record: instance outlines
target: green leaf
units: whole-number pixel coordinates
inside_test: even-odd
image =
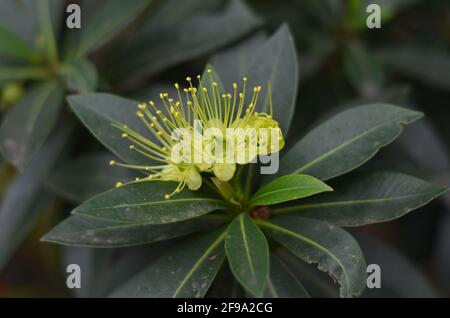
[[[420,82],[443,90],[450,91],[450,79],[448,75],[448,71],[450,68],[450,58],[448,53],[423,47],[408,47],[403,46],[399,47],[395,47],[385,48],[377,52],[381,60],[387,68],[404,74]]]
[[[0,24],[0,54],[15,57],[21,58],[26,60],[29,62],[36,62],[39,58],[39,56],[31,46],[14,33],[6,28]]]
[[[256,52],[264,45],[266,38],[263,32],[259,32],[249,38],[240,42],[236,45],[226,49],[221,50],[213,55],[211,59],[211,63],[214,67],[219,75],[225,87],[229,89],[232,87],[233,83],[238,82],[245,76],[247,76],[247,71]]]
[[[233,83],[238,82],[245,76],[247,76],[247,71],[256,52],[264,45],[266,38],[262,32],[259,32],[255,35],[250,37],[250,38],[240,42],[236,45],[230,48],[222,50],[214,54],[211,60],[211,63],[220,77],[224,85],[227,89],[231,88]]]
[[[309,295],[313,298],[319,297],[328,298],[339,298],[339,289],[336,280],[330,279],[328,275],[320,271],[313,265],[307,263],[284,247],[280,246],[275,249],[275,253],[288,267],[296,278],[300,280],[307,290]]]
[[[97,194],[113,188],[118,181],[125,183],[134,180],[136,176],[131,170],[119,167],[112,167],[107,163],[114,157],[108,153],[91,153],[76,158],[68,160],[56,167],[49,178],[49,182],[53,190],[64,197],[74,202],[83,202]]]
[[[262,112],[269,112],[269,106],[268,83],[271,84],[273,107],[273,116],[279,123],[285,137],[287,136],[294,111],[298,86],[298,65],[295,45],[290,31],[287,25],[282,25],[275,34],[270,37],[266,42],[255,54],[247,71],[248,83],[250,89],[254,86],[261,85],[262,87],[258,102],[257,111]],[[247,99],[252,93],[252,89],[248,90]]]
[[[377,153],[380,148],[390,143],[401,133],[404,125],[409,124],[423,116],[420,112],[413,111],[386,104],[371,104],[353,108],[340,113],[314,129],[289,150],[287,154],[281,158],[279,174],[302,173],[312,175],[322,180],[327,180],[346,173],[363,164]]]
[[[38,218],[50,204],[51,197],[47,192],[43,190],[42,183],[48,175],[56,160],[61,152],[62,148],[66,145],[70,131],[66,127],[62,130],[57,132],[42,148],[30,162],[24,171],[13,181],[4,195],[0,207],[0,270],[5,265],[9,258],[15,250],[26,237],[33,227]]]
[[[165,194],[170,193],[176,188],[176,182],[152,181],[141,181],[127,184],[100,194],[87,201],[73,210],[73,214],[80,214],[103,218],[112,221],[135,222],[145,222],[151,224],[161,224],[177,222],[202,215],[226,207],[227,203],[212,194],[205,193],[205,191],[193,191],[185,190],[167,199],[163,198]]]
[[[262,23],[242,1],[234,0],[227,3],[225,9],[217,12],[202,12],[196,15],[181,17],[173,23],[171,18],[167,16],[167,10],[162,10],[153,17],[154,20],[161,21],[160,25],[155,24],[152,19],[148,19],[150,25],[143,28],[144,32],[138,35],[130,47],[120,58],[120,62],[127,61],[120,72],[126,75],[127,82],[131,77],[135,80],[158,72],[171,66],[208,53],[247,34]],[[167,6],[176,7],[182,5],[176,0],[167,2]],[[183,21],[183,27],[179,28],[179,21]],[[178,14],[170,12],[170,16]]]
[[[54,126],[56,122],[63,99],[63,91],[61,86],[56,82],[48,82],[34,87],[22,98],[14,108],[10,110],[4,118],[0,127],[0,146],[5,157],[16,166],[20,168],[24,167],[43,144]]]
[[[122,132],[111,125],[126,125],[132,130],[151,140],[156,141],[144,124],[135,114],[137,109],[138,102],[108,94],[100,93],[88,93],[90,94],[68,96],[67,100],[75,113],[92,134],[121,159],[130,164],[143,164],[147,165],[151,163],[151,160],[137,152],[129,149],[130,143],[129,141],[121,137]]]
[[[249,295],[234,277],[228,264],[226,263],[221,269],[215,279],[208,292],[204,297],[207,298],[244,298]]]
[[[314,195],[320,193],[328,191],[333,191],[333,189],[321,181],[311,176],[299,174],[293,174],[280,177],[276,179],[264,186],[255,193],[250,200],[250,205],[254,206],[257,205],[271,205],[287,201],[289,201]]]
[[[2,222],[0,226],[0,249],[0,271],[6,266],[10,258],[32,230],[39,217],[51,206],[51,196],[42,189],[33,185],[31,190],[25,192],[25,188],[30,184],[29,174],[25,177],[19,178],[14,181],[3,199],[0,209],[0,221]]]
[[[266,287],[269,271],[269,250],[267,241],[263,233],[259,228],[246,213],[240,213],[228,227],[225,243],[225,248],[230,267],[235,277],[240,283],[245,288],[254,296],[261,297]]]
[[[177,0],[167,0],[162,3],[156,4],[158,5],[151,8],[154,9],[151,13],[151,19],[146,19],[141,26],[141,32],[144,34],[150,34],[155,35],[163,29],[174,28],[180,25],[180,21],[185,21],[194,16],[212,9],[217,9],[220,4],[220,0],[203,0],[185,1],[181,2]]]
[[[82,270],[82,281],[81,288],[75,288],[70,291],[73,296],[85,298],[93,298],[106,297],[116,288],[136,274],[146,268],[166,251],[169,246],[168,242],[157,243],[153,244],[150,249],[148,246],[143,246],[124,248],[92,248],[65,246],[61,249],[61,270],[66,271],[67,264],[78,264]]]
[[[219,179],[215,177],[211,177],[211,180],[214,185],[220,193],[224,199],[225,198],[228,202],[231,202],[239,204],[238,201],[238,196],[235,189],[233,187],[230,183],[222,181]]]
[[[265,293],[264,292],[264,297],[269,298],[309,298],[309,295],[303,286],[295,275],[284,261],[273,252],[270,259],[270,275]]]
[[[121,247],[145,244],[174,238],[186,235],[201,230],[209,228],[222,222],[217,220],[205,218],[197,218],[190,220],[168,224],[150,224],[143,222],[132,223],[103,219],[82,215],[73,215],[62,222],[45,235],[41,240],[47,242],[51,242],[66,245],[71,245],[93,247]]]
[[[147,269],[137,275],[113,292],[112,297],[165,298],[191,298],[204,296],[224,261],[225,255],[223,244],[226,233],[225,229],[221,229],[210,233],[204,234],[191,239],[180,245],[170,250]]]
[[[441,180],[441,176],[446,173],[450,172],[450,153],[448,153],[445,141],[445,135],[439,133],[429,118],[427,118],[417,123],[414,128],[406,130],[403,136],[399,140],[399,144],[401,148],[392,149],[392,156],[398,166],[394,170],[401,172],[407,172],[404,170],[399,170],[406,167],[405,162],[406,160],[414,165],[414,169],[410,172],[416,176],[422,176],[420,173],[429,178],[430,177],[436,180]],[[405,151],[408,159],[401,157],[399,151]],[[392,167],[390,162],[388,166]]]
[[[31,0],[23,0],[19,3],[15,0],[4,0],[0,2],[0,20],[4,26],[19,36],[30,45],[33,45],[38,34],[36,14],[36,10],[35,6],[37,1]]]
[[[81,59],[74,61],[65,63],[60,66],[60,72],[64,77],[68,89],[74,92],[82,93],[86,93],[95,90],[97,86],[98,82],[98,76],[97,71],[93,63],[86,59]]]
[[[136,16],[144,10],[150,2],[150,0],[133,0],[127,1],[115,0],[103,1],[101,5],[94,4],[95,7],[85,11],[92,13],[86,17],[84,24],[79,32],[81,33],[76,57],[80,57],[89,53],[91,53],[108,42],[121,31],[131,24]],[[85,1],[82,6],[82,11],[84,7],[84,5],[91,6]]]
[[[5,65],[0,65],[0,83],[8,81],[23,80],[30,80],[28,79],[37,80],[41,80],[49,78],[50,73],[46,68],[39,66]]]
[[[274,218],[269,221],[257,221],[270,236],[278,242],[283,245],[293,253],[308,263],[314,263],[318,265],[319,270],[326,272],[340,284],[340,293],[341,297],[351,297],[361,295],[364,290],[366,282],[366,268],[365,261],[357,242],[344,230],[333,225],[322,221],[294,216],[283,216]]]
[[[377,173],[360,178],[352,183],[345,182],[335,187],[335,192],[331,194],[325,194],[308,200],[297,206],[274,209],[273,214],[295,213],[300,216],[324,220],[339,226],[359,226],[367,224],[389,221],[400,217],[417,208],[421,207],[448,190],[448,188],[430,183],[417,178],[399,173],[386,173]]]
[[[62,2],[58,0],[43,0],[36,2],[36,9],[39,23],[40,31],[40,36],[43,42],[43,46],[46,52],[45,52],[50,61],[57,62],[58,60],[58,49],[56,39],[57,32],[60,24],[62,24],[60,20],[63,6]]]

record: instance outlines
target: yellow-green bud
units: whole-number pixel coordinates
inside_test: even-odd
[[[218,163],[214,165],[213,170],[215,176],[220,180],[226,182],[232,179],[234,175],[236,168],[236,164],[234,163]]]
[[[23,86],[17,83],[9,83],[3,88],[2,97],[2,102],[6,105],[11,105],[16,103],[23,95]]]

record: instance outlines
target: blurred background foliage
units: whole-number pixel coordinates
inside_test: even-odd
[[[235,80],[226,74],[244,75],[248,53],[259,49],[265,37],[286,22],[295,38],[300,70],[297,104],[289,139],[296,140],[318,123],[340,110],[366,102],[386,102],[422,111],[427,117],[408,128],[395,142],[395,146],[386,148],[360,170],[397,170],[443,184],[450,185],[450,2],[446,0],[229,0],[129,0],[66,1],[62,0],[1,0],[0,5],[0,78],[1,106],[0,145],[2,152],[0,171],[0,297],[57,296],[103,296],[149,262],[174,241],[153,244],[152,253],[145,246],[125,249],[93,249],[58,246],[39,242],[40,237],[66,216],[74,205],[113,186],[116,181],[133,177],[127,171],[111,168],[106,164],[112,157],[77,121],[66,105],[65,96],[74,93],[100,91],[145,100],[187,75],[199,74],[207,62],[229,65],[229,70],[217,70],[226,84]],[[450,198],[448,194],[398,221],[367,226],[354,231],[368,262],[380,264],[382,269],[382,289],[366,291],[365,297],[417,297],[450,296]],[[290,260],[312,296],[337,296],[337,290],[326,276],[284,254],[285,260]],[[69,291],[65,285],[65,267],[71,263],[79,263],[83,271],[83,288]],[[82,30],[65,28],[66,5],[70,3],[79,3],[82,14]],[[367,6],[370,2],[380,4],[382,11],[382,26],[379,30],[366,28]],[[229,274],[225,271],[221,275],[226,282]]]

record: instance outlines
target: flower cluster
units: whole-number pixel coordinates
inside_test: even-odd
[[[165,181],[175,181],[179,183],[172,193],[166,194],[164,198],[169,198],[174,194],[180,192],[186,186],[191,190],[198,190],[202,184],[202,173],[212,173],[221,181],[226,182],[232,179],[235,173],[237,164],[246,164],[255,161],[256,155],[267,155],[273,152],[278,152],[284,145],[284,140],[277,121],[272,118],[273,110],[270,87],[268,91],[269,103],[269,113],[257,112],[256,109],[261,86],[255,86],[250,101],[246,101],[247,78],[243,78],[243,90],[238,92],[238,85],[233,82],[233,93],[226,93],[215,80],[211,70],[209,68],[206,82],[198,75],[198,86],[194,87],[192,79],[187,77],[188,87],[182,88],[176,83],[177,98],[173,99],[168,93],[160,93],[162,105],[159,109],[153,101],[138,104],[136,114],[149,131],[151,136],[146,137],[123,125],[113,125],[122,131],[122,136],[131,142],[130,149],[138,152],[149,159],[149,165],[133,165],[111,161],[110,164],[143,171],[147,176],[136,181],[160,180]],[[249,154],[238,160],[235,152],[231,157],[226,155],[231,144],[242,153]],[[204,131],[214,131],[207,139],[201,139],[200,143],[190,142]],[[240,138],[242,134],[229,134],[230,128],[240,132],[253,131],[247,138]],[[183,148],[182,160],[174,160],[173,153],[177,153]],[[277,134],[262,133],[268,128]],[[202,160],[194,160],[194,156]]]

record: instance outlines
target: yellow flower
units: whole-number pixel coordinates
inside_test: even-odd
[[[220,181],[226,182],[232,179],[235,173],[237,163],[244,164],[252,161],[255,156],[249,156],[241,162],[236,161],[236,153],[229,162],[227,155],[228,148],[226,144],[235,146],[239,142],[245,151],[252,150],[259,155],[263,155],[278,151],[283,147],[284,143],[283,137],[277,121],[272,118],[272,100],[269,86],[269,96],[270,114],[255,112],[261,87],[257,86],[253,88],[253,94],[249,103],[245,102],[247,78],[243,78],[243,90],[238,92],[238,85],[234,82],[232,94],[221,92],[218,83],[214,81],[212,70],[207,70],[208,85],[197,75],[198,87],[194,87],[192,79],[187,77],[188,87],[182,89],[178,84],[174,84],[178,94],[175,99],[165,93],[159,94],[163,106],[158,108],[153,101],[139,104],[136,114],[154,138],[148,138],[130,129],[124,125],[113,125],[122,131],[122,137],[131,141],[130,150],[138,152],[158,164],[154,165],[132,165],[111,161],[110,164],[143,171],[147,176],[137,181],[145,181],[159,180],[164,181],[177,181],[178,185],[173,192],[165,195],[166,199],[182,190],[186,185],[191,190],[198,190],[202,184],[202,172],[214,174]],[[269,147],[271,140],[271,135],[258,134],[253,141],[239,139],[239,135],[227,135],[228,128],[253,129],[257,131],[261,128],[275,128],[277,132],[278,147]],[[197,136],[209,131],[209,138],[200,138],[200,144],[195,141]],[[179,155],[175,161],[174,154]]]

